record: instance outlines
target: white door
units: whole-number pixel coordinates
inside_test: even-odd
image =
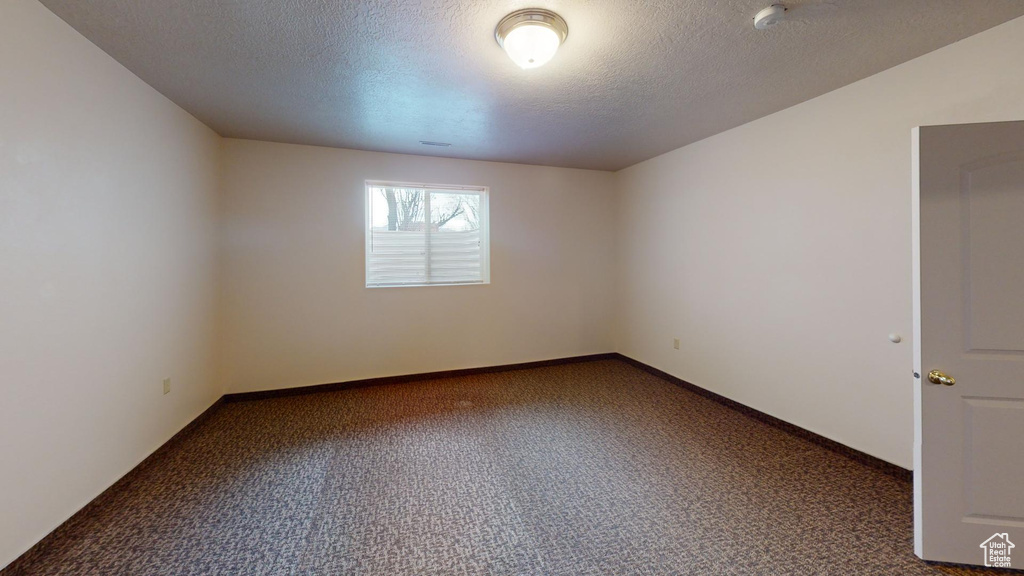
[[[927,560],[984,565],[1012,562],[1012,567],[1024,569],[1024,122],[922,127],[914,130],[914,246],[916,430],[915,453],[915,553]]]

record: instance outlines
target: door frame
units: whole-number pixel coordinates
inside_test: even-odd
[[[922,466],[922,385],[921,376],[922,372],[921,291],[920,233],[921,229],[920,214],[921,185],[920,162],[920,126],[911,129],[911,178],[912,270],[912,308],[913,373],[910,377],[913,383],[914,409],[913,474],[913,513],[914,553],[919,557],[923,557],[923,522],[922,477],[920,473]]]

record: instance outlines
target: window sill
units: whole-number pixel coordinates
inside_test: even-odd
[[[382,284],[366,285],[365,287],[370,289],[385,288],[409,288],[432,287],[472,286],[489,285],[490,281],[485,281],[483,282],[444,283],[405,284]]]

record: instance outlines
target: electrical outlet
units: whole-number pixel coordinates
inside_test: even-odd
[[[170,393],[171,389],[171,380],[170,378],[167,378],[163,379],[163,394],[165,395]]]
[[[673,348],[677,350],[681,349],[680,348],[680,339],[678,338],[674,338],[673,341]]]

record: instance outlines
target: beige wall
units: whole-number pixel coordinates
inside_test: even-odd
[[[816,99],[618,172],[617,350],[708,389],[904,467],[911,468],[913,435],[910,244],[910,132],[917,125],[1024,119],[1024,19],[1019,19]],[[903,335],[903,344],[893,344],[886,338],[891,331]],[[672,350],[672,337],[681,338],[681,351]]]
[[[218,136],[149,87],[33,0],[3,0],[0,9],[0,327],[0,568],[8,563],[120,477],[216,400],[221,392],[214,379]],[[162,377],[172,377],[172,394],[162,396]]]
[[[224,140],[226,383],[232,392],[290,387],[382,376],[504,364],[612,351],[612,306],[613,174],[604,172],[432,158],[236,140]],[[491,284],[449,287],[366,288],[364,276],[364,181],[368,179],[490,186]]]

